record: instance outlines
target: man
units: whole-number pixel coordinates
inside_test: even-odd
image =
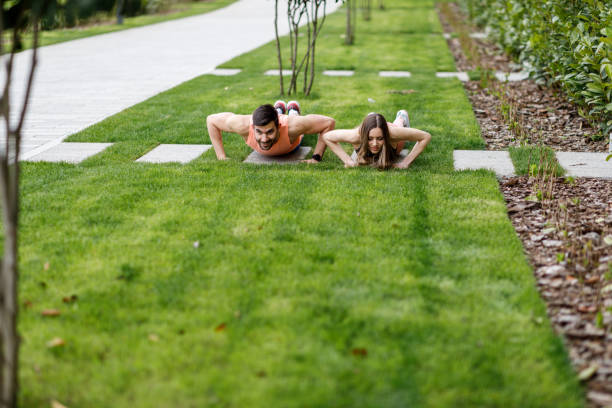
[[[313,114],[300,116],[300,106],[295,100],[286,105],[281,101],[277,101],[274,106],[268,104],[259,106],[251,115],[239,115],[229,112],[212,114],[207,117],[207,129],[217,157],[221,161],[227,159],[222,140],[222,131],[239,134],[251,148],[263,155],[274,156],[287,154],[299,148],[304,134],[318,134],[318,140],[311,159],[303,162],[314,163],[320,162],[327,145],[321,136],[335,128],[335,119],[326,116]]]

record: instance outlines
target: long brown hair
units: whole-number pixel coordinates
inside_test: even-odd
[[[393,165],[397,157],[396,149],[393,148],[390,141],[390,135],[387,122],[383,115],[376,113],[371,113],[365,117],[359,129],[360,139],[360,145],[357,151],[357,163],[360,165],[368,165],[380,169],[388,169]],[[370,131],[376,128],[381,129],[384,143],[381,151],[375,154],[370,151],[368,145],[368,139]]]

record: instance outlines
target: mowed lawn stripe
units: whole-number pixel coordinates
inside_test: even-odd
[[[278,99],[275,79],[244,71],[231,79],[202,76],[125,111],[71,137],[70,141],[113,141],[117,145],[80,165],[24,163],[23,174],[20,299],[33,305],[22,310],[21,405],[42,406],[54,398],[68,406],[149,407],[153,406],[318,407],[447,407],[500,406],[583,407],[583,395],[562,344],[551,329],[519,241],[510,225],[495,175],[485,171],[453,173],[452,149],[482,146],[478,128],[461,84],[416,73],[410,78],[379,78],[375,72],[339,79],[317,77],[316,94],[300,100],[305,111],[336,116],[339,127],[356,126],[367,112],[377,110],[392,119],[397,109],[407,108],[414,126],[431,132],[434,141],[408,171],[381,172],[366,168],[346,169],[328,151],[322,165],[259,166],[240,163],[250,152],[238,135],[225,136],[229,162],[216,162],[212,150],[187,165],[132,163],[159,143],[210,143],[203,123],[207,114],[226,110],[247,113],[261,103]],[[373,14],[373,20],[385,31],[385,16],[412,18],[406,4],[432,8],[432,4],[418,1],[385,1],[390,10]],[[45,344],[56,335],[66,340],[64,348],[49,350]],[[57,318],[43,318],[39,311],[56,307],[63,313]],[[328,16],[330,26],[341,24],[342,14]],[[250,72],[258,67],[247,55],[242,57]],[[412,94],[387,93],[395,89],[414,89]],[[78,295],[74,303],[62,303],[63,296]],[[430,45],[422,40],[412,45],[423,51]],[[398,32],[395,42],[406,39]]]

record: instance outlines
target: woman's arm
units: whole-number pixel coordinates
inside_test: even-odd
[[[340,129],[329,131],[323,135],[323,139],[329,148],[342,160],[346,167],[354,167],[357,165],[338,143],[345,142],[354,145],[359,143],[359,135],[357,127],[356,129]]]
[[[403,141],[416,141],[415,145],[407,157],[399,163],[397,163],[394,167],[403,169],[408,168],[411,164],[424,150],[430,141],[432,136],[427,132],[418,129],[410,128],[405,128],[391,127],[389,128],[391,140],[394,142]]]

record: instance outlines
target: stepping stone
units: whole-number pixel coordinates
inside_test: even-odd
[[[569,176],[576,177],[601,178],[612,179],[612,158],[609,162],[605,160],[609,153],[577,152],[556,152],[556,156],[559,163],[566,171]]]
[[[244,160],[244,163],[261,164],[295,164],[306,158],[308,154],[312,149],[311,147],[307,147],[301,146],[295,151],[291,153],[285,155],[279,156],[266,156],[254,151]]]
[[[404,149],[400,152],[399,156],[395,162],[395,163],[399,163],[401,161],[409,154],[409,150],[408,149]],[[353,152],[351,155],[351,159],[354,161],[358,160],[357,159],[357,153],[358,152],[354,151]]]
[[[44,151],[26,159],[27,161],[34,162],[64,162],[76,164],[81,162],[86,159],[101,152],[114,143],[87,143],[63,142]]]
[[[411,73],[407,71],[380,71],[379,74],[380,77],[411,77]]]
[[[278,76],[279,74],[279,70],[277,69],[273,69],[275,70],[269,70],[264,72],[264,75],[271,76]],[[290,76],[292,75],[292,71],[290,70],[282,70],[283,77],[284,76]]]
[[[470,33],[469,36],[470,37],[474,39],[485,39],[487,38],[487,34],[484,32],[476,32],[474,33]]]
[[[325,70],[324,72],[323,70],[323,75],[332,76],[339,76],[346,77],[353,76],[354,72],[355,71],[349,70]]]
[[[435,77],[442,78],[450,78],[455,77],[459,79],[460,81],[465,82],[469,81],[469,77],[467,72],[437,72]]]
[[[455,170],[467,170],[488,169],[493,171],[499,176],[510,176],[514,175],[514,167],[508,151],[486,151],[464,150],[455,150],[453,153],[454,164]]]
[[[495,73],[495,76],[499,81],[504,82],[510,82],[521,81],[526,79],[529,77],[529,73],[525,72],[519,72],[507,73],[499,71]]]
[[[204,153],[212,147],[212,145],[177,144],[160,144],[143,156],[136,160],[136,162],[159,163],[167,163],[172,162],[187,163],[195,159]]]
[[[214,70],[209,73],[209,74],[219,76],[232,76],[237,74],[241,72],[243,70],[239,69],[214,69]]]

